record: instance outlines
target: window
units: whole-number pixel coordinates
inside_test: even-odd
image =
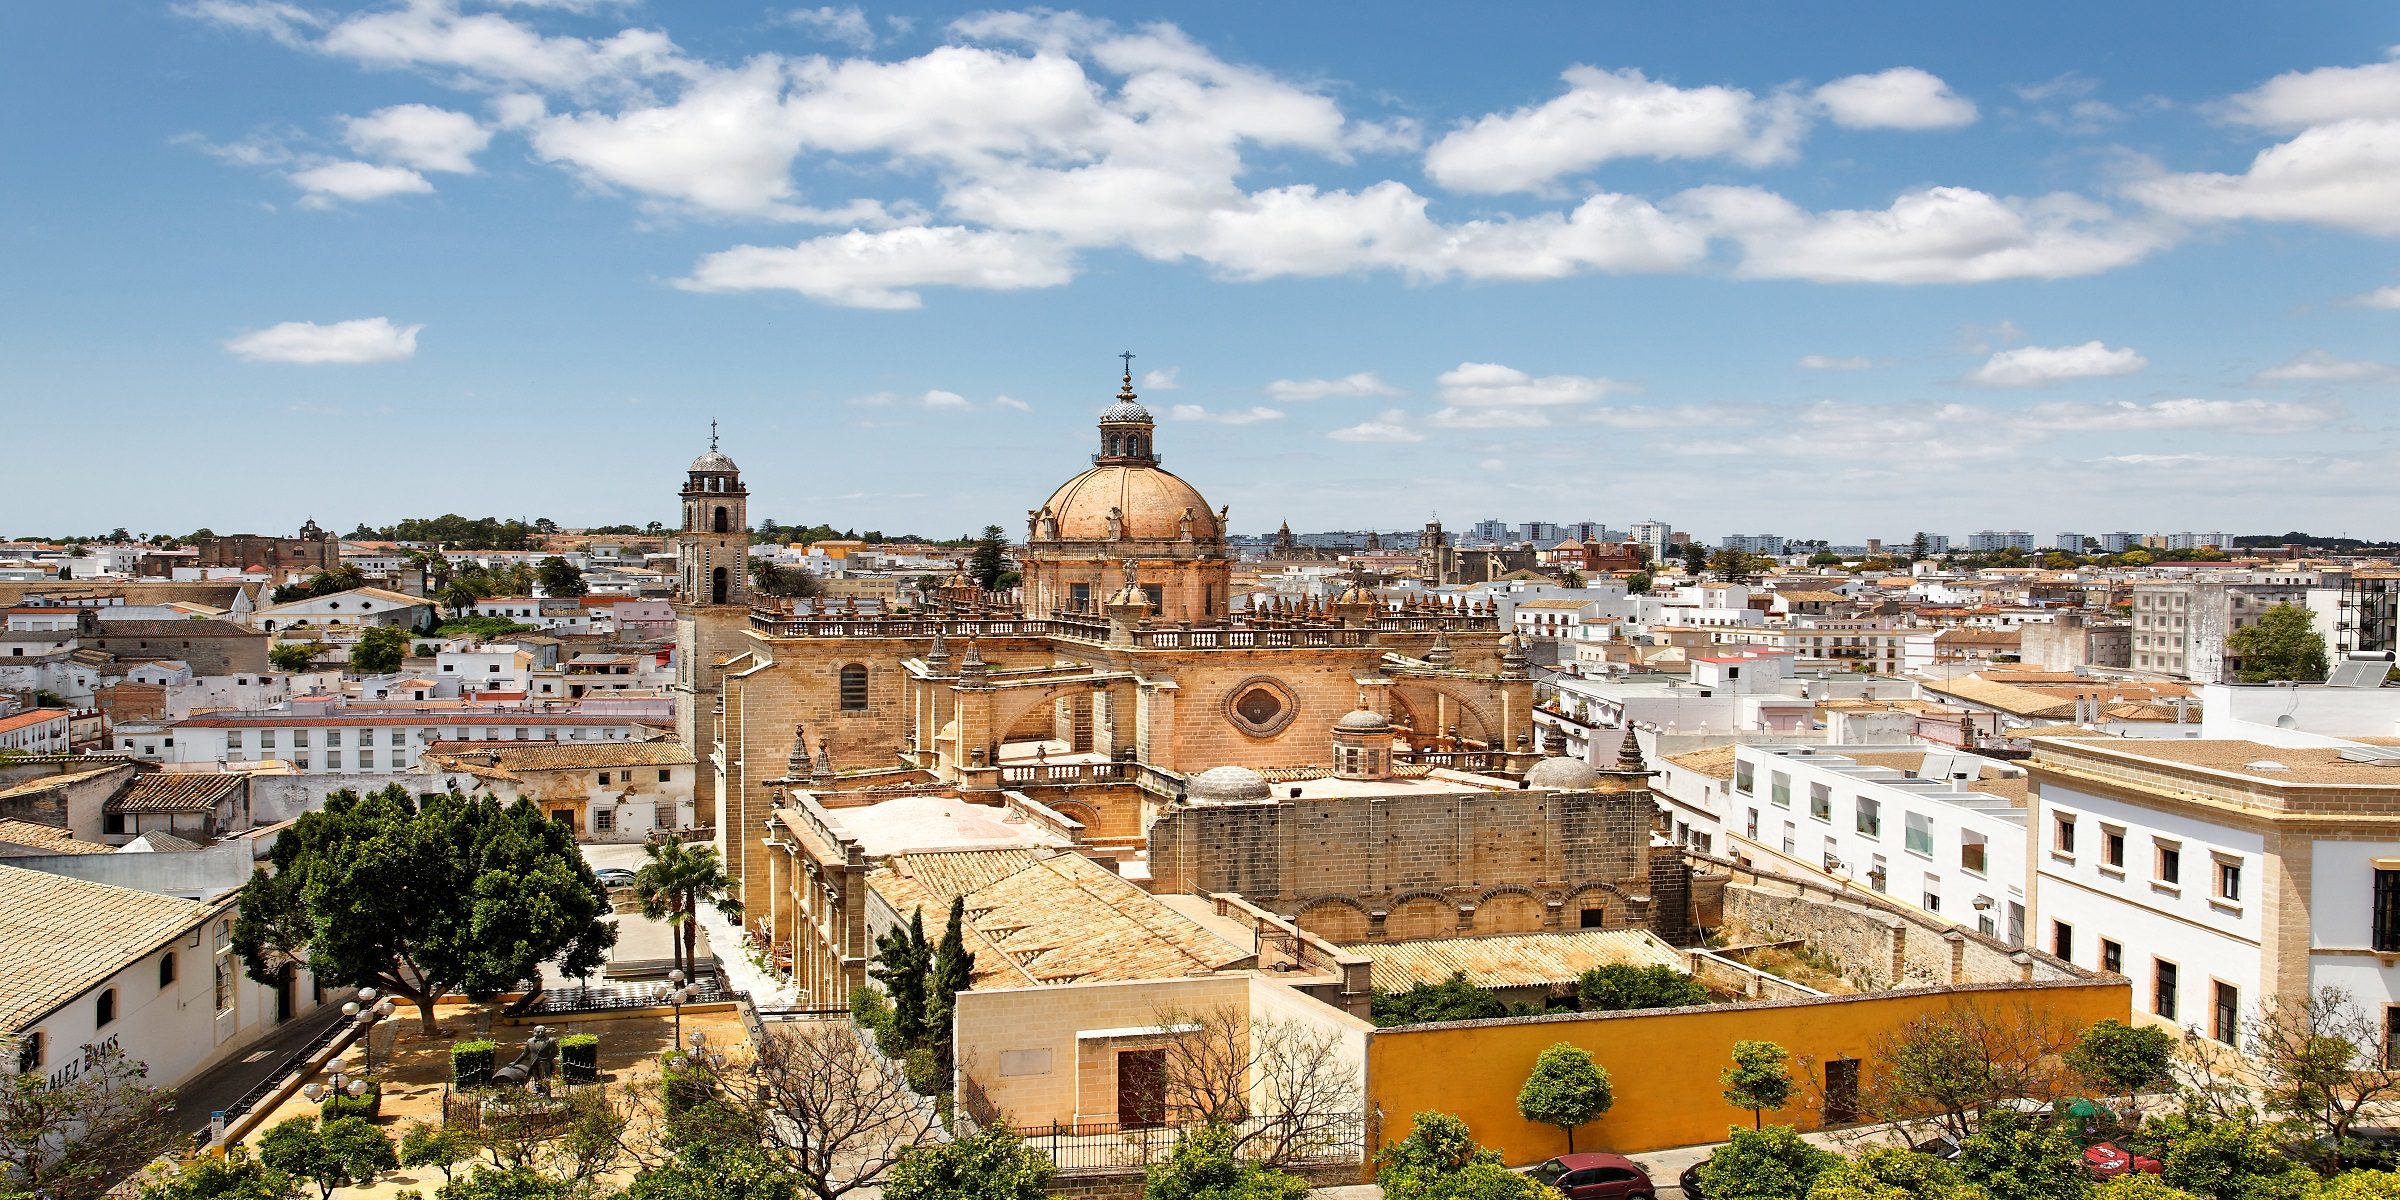
[[[1746,795],[1753,794],[1755,785],[1755,767],[1751,762],[1741,761],[1736,763],[1734,784],[1735,792]]]
[[[2154,987],[2153,1010],[2156,1015],[2171,1021],[2176,1020],[2179,976],[2177,964],[2154,958]]]
[[[2053,921],[2053,943],[2052,954],[2063,960],[2072,961],[2074,952],[2074,930],[2067,922]]]
[[[660,769],[658,772],[658,782],[663,783],[667,783],[671,782],[672,776],[672,769]]]
[[[1856,830],[1859,834],[1872,838],[1879,838],[1881,832],[1880,801],[1860,796],[1856,802]]]
[[[1605,909],[1601,907],[1586,907],[1579,910],[1579,928],[1586,929],[1601,929],[1605,927]]]
[[[170,951],[163,955],[158,964],[158,987],[163,990],[173,985],[178,979],[178,962],[176,953]]]
[[[2179,844],[2157,841],[2155,845],[2155,882],[2170,885],[2180,884],[2180,862],[2181,854]]]
[[[1760,815],[1757,810],[1753,809],[1747,811],[1747,822],[1746,835],[1750,840],[1755,841],[1759,838],[1760,824]]]
[[[1772,772],[1770,786],[1771,802],[1778,807],[1787,808],[1791,807],[1790,778],[1785,772]]]
[[[1904,838],[1906,850],[1929,858],[1933,852],[1932,822],[1929,816],[1909,812],[1905,817],[1905,833]]]
[[[2386,953],[2400,952],[2400,870],[2379,869],[2374,872],[2372,949]]]
[[[1888,891],[1888,864],[1883,855],[1875,855],[1867,877],[1872,890],[1881,893]]]
[[[600,771],[596,773],[598,784],[605,785],[610,782],[610,777],[608,771]]]
[[[593,826],[595,831],[604,832],[613,831],[615,827],[613,807],[601,807],[593,810]]]
[[[1809,808],[1811,817],[1817,820],[1830,822],[1831,806],[1830,787],[1821,783],[1811,783],[1809,787]]]
[[[841,711],[850,712],[866,711],[869,705],[869,677],[867,668],[860,664],[851,664],[841,668],[838,681],[839,704]]]
[[[2126,837],[2125,832],[2121,827],[2103,826],[2102,838],[2103,862],[2105,866],[2121,871],[2125,865]]]
[[[1988,862],[1988,837],[1979,831],[1966,830],[1961,833],[1961,854],[1960,863],[1963,869],[1978,875],[1986,874]]]
[[[2075,850],[2076,818],[2071,815],[2059,815],[2054,823],[2053,851],[2060,855],[2071,856]]]
[[[19,1047],[17,1066],[19,1073],[28,1074],[39,1072],[46,1063],[46,1031],[33,1030],[24,1037]]]
[[[1796,828],[1793,822],[1783,822],[1781,848],[1785,854],[1793,854],[1796,850]]]
[[[96,1003],[95,1027],[104,1027],[114,1022],[118,1014],[118,998],[116,989],[110,988],[101,992]]]
[[[2231,903],[2238,903],[2241,898],[2241,867],[2238,861],[2219,858],[2215,862],[2215,894],[2218,899]]]
[[[233,1008],[233,966],[230,958],[221,955],[215,960],[214,981],[214,1000],[216,1011],[223,1013]]]
[[[2238,990],[2231,985],[2217,980],[2212,988],[2211,1037],[2229,1046],[2239,1046]]]

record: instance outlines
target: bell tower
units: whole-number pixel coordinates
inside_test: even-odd
[[[673,606],[676,619],[675,685],[677,736],[703,765],[694,795],[694,820],[701,824],[713,823],[718,804],[719,782],[708,766],[716,753],[724,661],[740,652],[749,617],[749,527],[746,510],[747,494],[736,464],[719,450],[716,428],[712,421],[709,450],[691,462],[681,494],[682,518],[675,540],[678,567]]]

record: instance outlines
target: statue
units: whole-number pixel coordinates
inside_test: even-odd
[[[1106,516],[1106,537],[1110,540],[1120,539],[1123,535],[1123,516],[1120,508],[1112,506]]]
[[[1035,540],[1039,535],[1041,518],[1045,510],[1028,510],[1028,530],[1027,537],[1028,541]]]
[[[1123,587],[1130,592],[1138,586],[1137,565],[1134,559],[1128,558],[1122,561]]]
[[[497,1085],[507,1087],[522,1087],[541,1095],[548,1095],[549,1081],[555,1071],[559,1054],[559,1040],[550,1034],[546,1026],[536,1025],[519,1056],[493,1073],[492,1080]]]
[[[1041,521],[1043,536],[1048,539],[1055,540],[1060,536],[1059,522],[1057,516],[1046,504],[1041,511]]]
[[[1195,510],[1190,506],[1186,506],[1182,511],[1178,519],[1179,533],[1181,540],[1187,541],[1192,540],[1195,517]]]
[[[1220,536],[1225,534],[1230,530],[1229,517],[1229,505],[1221,505],[1217,514],[1217,519]]]

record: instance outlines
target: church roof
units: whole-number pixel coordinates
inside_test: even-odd
[[[694,473],[734,473],[738,471],[736,464],[727,456],[712,448],[695,459],[688,470]]]
[[[1174,541],[1182,537],[1181,518],[1187,510],[1192,514],[1191,535],[1197,541],[1217,541],[1224,536],[1214,511],[1194,486],[1162,468],[1144,465],[1112,464],[1091,467],[1062,484],[1043,505],[1057,522],[1059,538],[1066,540],[1108,540],[1108,516],[1112,509],[1120,515],[1121,537],[1130,540]]]

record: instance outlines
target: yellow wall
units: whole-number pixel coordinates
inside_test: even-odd
[[[1512,1165],[1536,1162],[1567,1150],[1565,1135],[1555,1127],[1525,1122],[1514,1100],[1540,1051],[1562,1040],[1588,1049],[1611,1075],[1616,1102],[1609,1114],[1576,1130],[1576,1149],[1633,1152],[1723,1140],[1728,1126],[1749,1116],[1724,1104],[1719,1078],[1736,1040],[1772,1040],[1792,1052],[1801,1085],[1792,1105],[1775,1117],[1805,1129],[1820,1126],[1824,1062],[1845,1058],[1868,1059],[1878,1033],[1955,1004],[1982,1004],[2010,1013],[2026,1003],[2072,1027],[2129,1016],[2129,991],[2123,979],[2098,980],[1953,991],[1934,990],[1653,1013],[1593,1014],[1377,1030],[1368,1047],[1371,1110],[1378,1115],[1380,1144],[1407,1136],[1414,1112],[1431,1109],[1459,1115],[1482,1144],[1498,1149]]]

